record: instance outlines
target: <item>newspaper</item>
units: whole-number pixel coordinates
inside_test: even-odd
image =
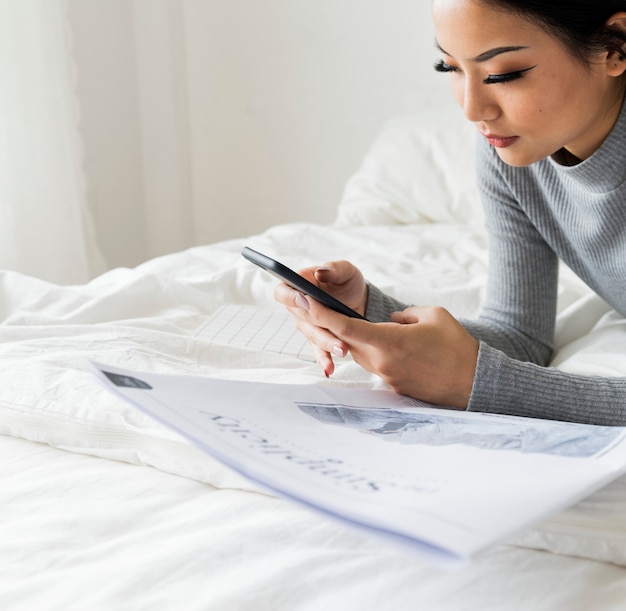
[[[286,385],[138,372],[94,363],[98,376],[108,389],[181,435],[213,457],[267,489],[366,532],[410,548],[425,561],[444,566],[462,565],[485,549],[524,528],[576,502],[618,477],[626,468],[625,429],[567,423],[439,409],[391,391],[343,388],[326,385]]]

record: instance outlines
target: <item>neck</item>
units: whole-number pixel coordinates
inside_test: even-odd
[[[594,130],[595,134],[595,138],[581,142],[572,143],[571,145],[566,145],[563,150],[566,151],[569,162],[563,165],[573,165],[590,157],[602,144],[612,130],[621,112],[626,92],[626,80],[621,78],[617,80],[615,90],[609,95],[607,95],[607,102],[602,108],[598,109],[597,116],[597,128]],[[577,160],[573,164],[572,160]]]

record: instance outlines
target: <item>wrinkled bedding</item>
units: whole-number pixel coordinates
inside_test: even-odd
[[[225,304],[251,304],[272,309],[275,280],[243,259],[238,252],[245,244],[276,257],[295,268],[340,258],[352,259],[374,284],[407,303],[444,305],[455,315],[470,317],[478,312],[487,272],[486,241],[473,193],[463,175],[453,182],[450,197],[443,199],[440,172],[434,171],[444,158],[445,135],[423,136],[424,124],[403,120],[391,124],[347,186],[335,225],[299,223],[276,226],[261,234],[200,247],[154,259],[133,269],[113,269],[85,285],[61,287],[12,272],[0,272],[0,383],[0,600],[6,609],[108,609],[169,608],[234,610],[393,609],[621,609],[626,600],[626,478],[618,479],[603,490],[481,555],[466,569],[447,573],[423,566],[405,552],[371,540],[261,490],[101,388],[90,369],[90,360],[139,370],[244,380],[382,387],[382,382],[347,358],[338,361],[335,375],[328,381],[314,363],[292,356],[212,343],[197,335],[210,316]],[[564,268],[560,281],[557,350],[553,366],[580,373],[626,376],[626,322]],[[431,193],[416,204],[417,183],[428,174]],[[398,175],[397,152],[417,176]],[[417,133],[427,144],[414,145]]]

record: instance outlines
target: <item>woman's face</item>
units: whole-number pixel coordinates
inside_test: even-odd
[[[437,44],[442,54],[442,59],[436,69],[450,73],[453,92],[467,119],[474,123],[505,163],[515,166],[525,166],[551,155],[564,148],[579,159],[586,159],[598,148],[611,129],[620,111],[623,97],[621,79],[616,78],[623,70],[617,57],[597,56],[589,65],[572,55],[561,42],[545,30],[515,14],[486,7],[480,0],[433,0],[433,17]]]

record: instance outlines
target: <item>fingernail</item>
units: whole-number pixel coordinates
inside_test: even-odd
[[[344,357],[345,353],[342,347],[338,344],[334,344],[331,350],[333,354],[340,357]]]
[[[331,268],[327,266],[321,266],[316,268],[316,271],[331,271]]]
[[[303,309],[308,311],[309,309],[309,303],[305,296],[298,292],[295,298],[295,304],[299,307]]]

